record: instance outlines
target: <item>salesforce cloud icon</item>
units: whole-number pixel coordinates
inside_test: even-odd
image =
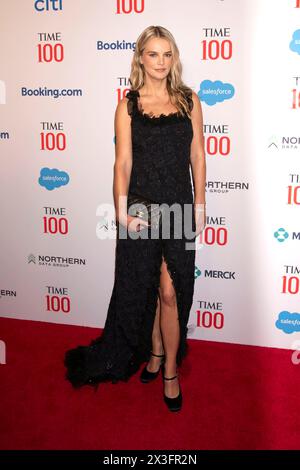
[[[294,332],[299,332],[300,330],[300,314],[298,313],[291,313],[287,311],[283,311],[279,313],[278,319],[275,324],[276,327],[281,330],[285,333],[290,334]]]
[[[293,37],[291,43],[290,41],[290,46],[289,46],[292,51],[295,52],[300,55],[300,28],[293,33]]]
[[[40,176],[38,181],[40,185],[51,191],[54,189],[68,184],[69,180],[69,176],[66,172],[55,169],[57,168],[52,169],[45,167],[46,168],[42,168],[40,172]]]
[[[198,92],[198,96],[200,100],[211,106],[215,105],[216,103],[231,99],[234,96],[235,92],[233,85],[219,81],[212,82],[211,80],[204,80],[200,86],[200,91]]]

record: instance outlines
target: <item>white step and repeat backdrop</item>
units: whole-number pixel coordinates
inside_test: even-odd
[[[300,208],[300,0],[184,0],[1,0],[0,33],[1,66],[0,71],[1,233],[0,262],[0,316],[59,323],[103,327],[113,284],[116,228],[113,215],[99,211],[100,204],[113,204],[114,114],[117,103],[129,89],[130,64],[136,38],[148,25],[162,25],[172,32],[180,49],[184,81],[197,92],[203,107],[207,176],[207,226],[203,235],[197,239],[194,301],[189,320],[189,336],[193,338],[292,349],[300,329]]]

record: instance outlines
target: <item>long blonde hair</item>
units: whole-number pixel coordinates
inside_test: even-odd
[[[145,73],[143,65],[140,62],[140,58],[145,48],[146,42],[153,37],[165,39],[169,41],[173,58],[173,63],[167,78],[167,90],[171,99],[182,115],[185,113],[190,117],[191,117],[188,103],[186,97],[186,93],[191,95],[192,89],[184,84],[182,80],[182,65],[179,56],[179,50],[172,34],[165,28],[161,26],[149,26],[137,38],[135,50],[131,64],[131,71],[129,79],[131,84],[131,89],[137,91],[145,84]]]

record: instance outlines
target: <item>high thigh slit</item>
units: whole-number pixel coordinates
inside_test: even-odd
[[[86,346],[81,345],[67,351],[65,355],[66,376],[75,388],[87,384],[93,385],[106,381],[118,382],[120,380],[126,381],[137,371],[142,363],[149,360],[152,347],[152,334],[158,300],[162,260],[164,259],[175,291],[180,331],[179,345],[177,355],[177,364],[180,365],[188,350],[187,339],[187,328],[194,290],[195,249],[186,249],[187,239],[173,237],[174,224],[171,220],[171,238],[163,238],[160,233],[158,238],[144,238],[138,235],[134,238],[123,236],[127,229],[117,222],[114,281],[104,327],[102,334]],[[193,135],[192,125],[188,116],[175,113],[154,117],[146,114],[138,108],[138,91],[131,90],[127,93],[128,103],[128,112],[131,117],[133,162],[129,188],[130,192],[163,204],[194,204],[190,174],[190,146]],[[195,216],[192,210],[192,227],[195,231]],[[191,110],[192,99],[189,93],[187,99]],[[195,237],[187,241],[195,244]]]

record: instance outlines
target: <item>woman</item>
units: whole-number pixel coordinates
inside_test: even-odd
[[[87,384],[95,385],[102,381],[126,380],[136,372],[142,363],[148,361],[140,376],[142,382],[147,383],[156,378],[162,365],[164,386],[163,398],[170,411],[179,411],[183,403],[177,368],[187,353],[187,324],[194,294],[195,237],[205,228],[205,187],[206,169],[204,148],[202,110],[197,94],[183,84],[181,76],[182,68],[179,57],[179,52],[172,34],[165,28],[158,26],[150,26],[141,33],[137,40],[130,75],[131,89],[119,103],[115,114],[116,158],[114,168],[114,201],[116,210],[117,232],[115,278],[103,334],[88,346],[81,346],[66,352],[67,377],[75,387]],[[182,212],[187,206],[191,207],[193,236],[186,236],[184,217],[180,218],[176,213],[165,222],[163,209],[159,212],[156,208],[170,208],[174,203]],[[179,237],[175,235],[176,227],[183,228],[183,234]],[[162,226],[168,226],[170,236],[164,236]],[[193,196],[190,168],[192,169],[194,192]],[[159,236],[152,236],[156,228]]]

